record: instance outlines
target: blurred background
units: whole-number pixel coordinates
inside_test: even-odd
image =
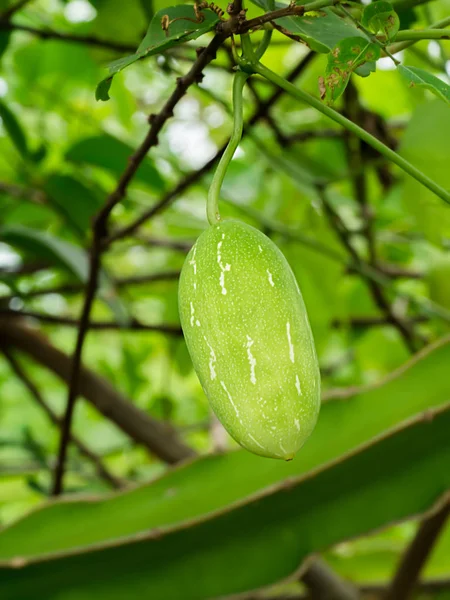
[[[1,0],[0,13],[0,525],[6,527],[49,501],[60,436],[59,422],[66,406],[68,380],[88,273],[92,218],[104,203],[148,129],[148,115],[158,113],[174,89],[175,79],[187,72],[196,58],[196,47],[208,44],[210,35],[139,62],[114,77],[108,102],[95,101],[96,84],[107,76],[106,63],[135,51],[154,13],[167,5],[163,0],[38,0],[25,2],[12,14],[7,13],[16,3]],[[221,211],[259,227],[279,245],[293,268],[305,299],[319,357],[325,399],[337,390],[381,383],[424,347],[448,335],[450,319],[450,208],[367,146],[307,106],[302,105],[255,76],[245,91],[246,132],[224,180]],[[176,283],[187,251],[206,226],[205,201],[215,162],[231,131],[232,58],[228,39],[204,74],[179,102],[109,221],[111,242],[104,253],[99,292],[91,313],[91,326],[83,351],[82,396],[76,404],[64,482],[64,494],[99,496],[149,482],[186,456],[238,449],[213,416],[194,371],[179,326]],[[407,85],[388,58],[382,58],[370,78],[354,76],[336,107],[446,188],[450,188],[450,112],[447,104],[424,89]],[[418,527],[414,519],[332,546],[321,555],[334,572],[355,582],[369,598],[383,588]],[[263,63],[315,95],[327,58],[276,32]],[[450,527],[446,527],[428,560],[418,598],[450,598]],[[449,83],[450,44],[424,40],[397,55],[406,64],[423,68]],[[424,28],[450,15],[449,0],[423,3],[404,2],[398,12],[403,27]],[[304,583],[294,582],[270,590],[273,597],[304,597]],[[155,447],[151,428],[155,422],[168,439]],[[262,10],[251,4],[247,16],[257,16]],[[424,370],[423,385],[433,384]]]

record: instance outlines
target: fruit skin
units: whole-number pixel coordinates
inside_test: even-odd
[[[320,406],[320,374],[313,339],[301,293],[293,273],[283,254],[271,240],[258,230],[242,222],[230,219],[222,221],[203,232],[187,256],[181,273],[178,293],[181,324],[194,367],[207,397],[216,415],[233,438],[246,449],[261,456],[290,460],[310,435],[316,423]]]

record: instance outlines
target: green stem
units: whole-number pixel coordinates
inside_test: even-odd
[[[269,29],[264,31],[263,37],[255,53],[257,60],[260,60],[266,51],[271,41],[273,30],[274,29]]]
[[[341,1],[339,0],[315,0],[315,1],[308,3],[304,5],[304,11],[307,12],[317,11],[323,8],[336,5]]]
[[[220,160],[216,170],[208,193],[207,206],[207,217],[210,225],[214,225],[220,221],[220,214],[218,205],[221,187],[229,164],[242,137],[243,125],[243,89],[249,74],[239,70],[235,75],[233,85],[233,102],[234,122],[232,134],[230,140],[226,149]]]
[[[315,108],[321,113],[333,120],[364,141],[386,158],[394,163],[443,200],[450,204],[450,192],[443,188],[398,154],[386,146],[382,142],[360,127],[327,105],[323,104],[320,100],[298,88],[260,63],[253,64],[253,67],[255,72],[261,75],[300,101],[305,103]]]
[[[419,40],[404,40],[406,41],[401,41],[397,43],[397,42],[389,46],[389,51],[394,54],[402,50],[407,48]],[[443,19],[433,24],[428,28],[431,30],[435,30],[444,29],[450,25],[450,16]],[[403,32],[398,32],[397,39],[400,34]]]
[[[408,41],[412,41],[432,39],[450,39],[450,31],[444,29],[440,30],[436,29],[424,29],[422,30],[403,30],[398,32],[395,38],[395,42]]]

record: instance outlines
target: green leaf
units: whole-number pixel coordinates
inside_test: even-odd
[[[66,269],[84,283],[88,280],[89,262],[87,253],[83,248],[62,240],[52,235],[21,226],[11,226],[0,229],[0,234],[2,241],[35,257],[40,257]],[[128,312],[116,292],[106,272],[102,270],[100,277],[100,287],[99,294],[113,312],[119,324],[125,324],[129,319]]]
[[[422,69],[415,67],[403,65],[398,65],[398,69],[404,79],[406,79],[411,87],[421,87],[427,89],[446,103],[450,104],[450,86],[445,82],[434,75]]]
[[[394,39],[400,27],[400,20],[391,3],[384,0],[377,0],[379,1],[373,2],[364,8],[361,21],[363,26],[372,30],[375,34],[382,35],[387,41]]]
[[[183,42],[195,39],[212,30],[219,21],[219,17],[208,8],[201,11],[204,17],[203,21],[199,22],[191,5],[179,5],[161,9],[155,15],[150,24],[146,35],[139,46],[135,54],[114,61],[108,65],[109,75],[99,83],[96,90],[96,99],[105,101],[109,99],[109,92],[113,76],[138,60],[164,51]],[[162,29],[162,19],[166,19],[169,24],[167,32]]]
[[[128,163],[129,158],[135,151],[133,147],[108,134],[101,134],[101,135],[85,138],[75,143],[66,153],[66,158],[71,161],[78,163],[83,163],[108,170],[118,177],[122,174]],[[137,171],[135,179],[158,191],[163,191],[165,186],[164,181],[156,168],[152,159],[147,156],[142,162]]]
[[[344,540],[426,511],[450,485],[450,435],[450,409],[437,411],[432,420],[420,415],[401,428],[348,455],[344,460],[330,463],[311,473],[283,482],[223,511],[177,526],[159,530],[143,529],[139,535],[86,549],[75,548],[67,555],[42,556],[35,561],[27,561],[23,553],[9,563],[3,563],[0,591],[5,600],[25,600],[38,593],[40,600],[91,600],[106,596],[111,600],[138,596],[143,589],[149,598],[180,598],[194,600],[234,594],[269,585],[292,574],[308,555]],[[90,502],[100,520],[108,501],[96,503]],[[75,504],[66,502],[67,515]],[[116,513],[115,519],[123,519],[124,513]],[[174,488],[171,494],[178,495],[180,489]],[[228,486],[223,480],[221,488]]]
[[[366,63],[372,63],[380,57],[380,48],[376,44],[358,37],[343,39],[337,45],[329,54],[324,80],[325,88],[325,99],[330,104],[338,99],[344,91],[350,79],[352,72]]]
[[[367,36],[351,24],[339,17],[331,9],[324,9],[318,16],[286,17],[276,20],[276,24],[290,33],[299,37],[316,52],[327,53],[343,40],[347,38],[351,38],[360,37],[367,40]]]
[[[19,249],[24,251],[29,255],[42,258],[67,269],[81,281],[86,282],[88,274],[88,258],[86,252],[80,247],[60,239],[55,236],[29,228],[17,225],[1,228],[1,236],[3,241]]]
[[[29,156],[28,146],[26,136],[22,126],[14,113],[4,102],[0,100],[0,116],[3,126],[14,145],[23,158],[27,159]]]
[[[450,380],[446,375],[450,358],[450,337],[429,348],[380,384],[341,400],[330,401],[323,406],[315,433],[295,460],[284,464],[259,458],[243,451],[205,457],[167,472],[165,476],[152,483],[108,499],[53,502],[6,529],[0,535],[0,557],[6,566],[28,561],[48,554],[48,561],[19,570],[5,568],[0,586],[2,598],[18,600],[29,597],[31,586],[37,586],[40,599],[54,598],[59,592],[61,600],[70,592],[72,600],[108,593],[110,598],[123,598],[124,586],[131,586],[126,593],[133,598],[134,586],[142,585],[150,597],[179,597],[181,572],[183,584],[183,598],[208,598],[270,583],[292,573],[305,555],[347,538],[425,510],[449,484],[449,411],[440,413],[448,404]],[[197,581],[199,569],[212,575]],[[436,411],[434,420],[421,418]],[[90,552],[83,554],[82,547],[90,545]],[[270,547],[277,547],[277,554],[270,553]],[[237,568],[245,560],[246,569]],[[239,577],[231,577],[234,568]],[[74,556],[57,556],[69,552]]]
[[[50,201],[56,208],[84,239],[91,226],[91,218],[101,206],[102,199],[83,183],[80,180],[68,175],[62,175],[54,173],[49,176],[44,186],[44,190],[48,194]]]

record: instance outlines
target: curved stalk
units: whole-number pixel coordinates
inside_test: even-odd
[[[233,104],[234,122],[232,134],[228,145],[220,160],[214,175],[208,194],[207,205],[207,217],[211,226],[217,223],[221,220],[218,203],[220,192],[227,168],[242,137],[243,125],[243,89],[249,74],[239,70],[235,75],[233,85]]]
[[[263,37],[255,53],[257,60],[260,60],[266,51],[269,46],[272,37],[273,29],[266,29],[264,32]]]

